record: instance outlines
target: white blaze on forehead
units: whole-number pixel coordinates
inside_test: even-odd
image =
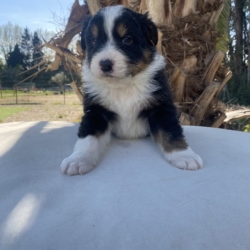
[[[111,40],[112,42],[112,32],[114,25],[116,19],[120,16],[121,16],[122,12],[124,8],[124,6],[120,5],[116,5],[118,6],[113,6],[107,7],[103,9],[102,10],[101,14],[103,15],[104,19],[104,27],[110,41]]]

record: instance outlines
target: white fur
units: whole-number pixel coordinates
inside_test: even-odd
[[[193,151],[189,146],[187,149],[179,151],[175,151],[168,153],[165,152],[165,156],[168,161],[173,165],[181,169],[188,170],[196,170],[202,167],[203,166],[203,162],[199,155],[198,155],[195,153]]]
[[[126,75],[127,70],[127,66],[126,62],[127,58],[120,52],[116,49],[114,45],[107,43],[105,47],[91,59],[90,70],[93,75],[98,78],[102,78],[105,77],[105,73],[101,70],[100,65],[100,61],[108,59],[113,62],[112,72],[110,75],[113,77],[120,78],[124,78]]]
[[[118,122],[111,126],[111,130],[119,137],[126,138],[136,138],[144,136],[148,134],[148,128],[146,122],[137,119],[138,114],[143,107],[147,106],[152,97],[151,93],[158,89],[157,85],[149,84],[155,74],[155,72],[165,67],[165,61],[163,56],[156,54],[153,61],[148,66],[146,69],[135,76],[128,76],[124,78],[106,78],[98,79],[93,75],[86,62],[83,63],[83,69],[84,91],[96,97],[99,102],[107,108],[117,113],[119,117]]]
[[[97,164],[102,154],[109,143],[110,141],[110,131],[108,131],[104,134],[99,137],[93,136],[90,135],[84,138],[83,139],[79,138],[74,148],[74,150],[72,154],[68,157],[63,160],[60,166],[62,174],[74,175],[79,174],[84,174],[88,172],[94,168]]]
[[[113,41],[112,32],[114,25],[116,19],[120,16],[121,16],[122,12],[124,8],[124,6],[120,5],[116,5],[118,6],[107,7],[102,10],[101,13],[104,17],[104,26],[106,33],[108,35],[108,39],[111,43]]]

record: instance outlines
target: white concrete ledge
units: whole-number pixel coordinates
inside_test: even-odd
[[[43,250],[47,249],[56,250],[104,250],[139,250],[197,250],[205,249],[214,250],[250,250],[250,134],[217,129],[197,127],[184,127],[185,134],[190,146],[204,159],[204,168],[198,171],[184,171],[173,167],[165,161],[160,151],[150,138],[128,141],[113,139],[98,167],[86,175],[70,177],[60,174],[59,167],[61,160],[70,154],[76,139],[78,125],[64,122],[19,122],[0,125],[0,250]]]

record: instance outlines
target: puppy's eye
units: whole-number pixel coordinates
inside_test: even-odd
[[[91,45],[94,46],[96,45],[97,40],[95,39],[91,39]]]
[[[127,37],[124,37],[122,41],[123,43],[128,45],[132,43],[133,41],[133,39],[129,36],[125,36]]]

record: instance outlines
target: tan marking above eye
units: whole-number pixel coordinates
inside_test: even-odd
[[[117,31],[120,37],[124,37],[125,36],[127,32],[127,28],[126,28],[125,24],[119,24],[118,29],[117,27]]]
[[[94,24],[91,30],[94,37],[97,38],[98,36],[98,27],[95,25]]]

